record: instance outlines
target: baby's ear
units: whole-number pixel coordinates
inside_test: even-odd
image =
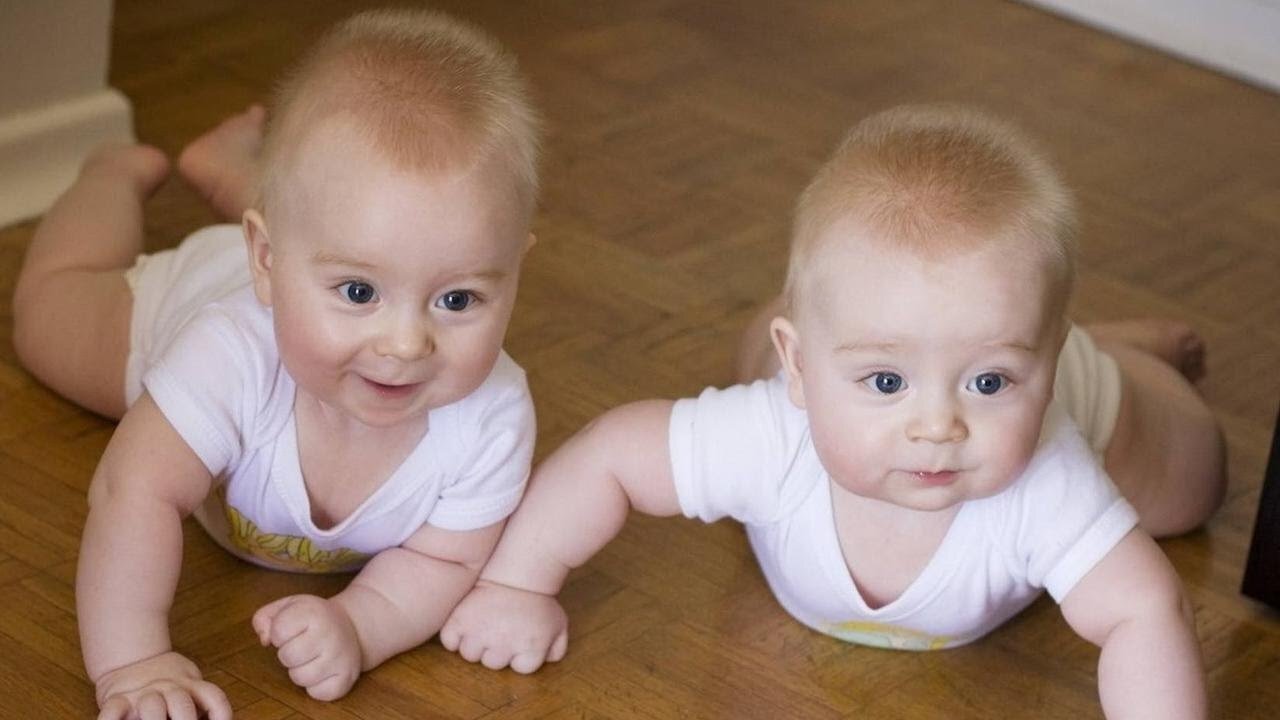
[[[804,409],[805,403],[802,379],[802,360],[799,343],[798,333],[794,325],[786,317],[775,317],[770,324],[770,336],[787,377],[788,397],[797,408]]]
[[[272,252],[265,219],[257,210],[249,209],[243,214],[242,225],[255,294],[261,303],[267,306],[271,306],[271,286],[270,273],[272,262]]]

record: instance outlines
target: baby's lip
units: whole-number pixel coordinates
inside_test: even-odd
[[[928,484],[936,484],[943,485],[954,481],[960,472],[956,470],[943,470],[927,471],[912,471],[912,474],[921,481]]]
[[[365,381],[377,389],[391,392],[407,390],[421,385],[424,381],[410,381],[412,382],[399,381],[385,382],[371,378],[362,376]]]

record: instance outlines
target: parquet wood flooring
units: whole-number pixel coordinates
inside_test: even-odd
[[[538,408],[540,457],[601,410],[635,398],[684,395],[731,380],[733,349],[752,310],[780,289],[790,208],[798,191],[846,127],[868,112],[905,101],[975,102],[1018,120],[1049,146],[1078,195],[1084,221],[1082,276],[1074,312],[1082,320],[1154,315],[1188,318],[1208,339],[1210,375],[1202,386],[1229,439],[1231,488],[1225,505],[1204,531],[1163,542],[1195,601],[1215,718],[1273,718],[1280,703],[1280,618],[1238,594],[1280,387],[1280,97],[1017,3],[988,0],[740,1],[638,0],[609,2],[452,0],[438,6],[484,25],[517,53],[534,86],[548,126],[542,203],[507,349],[527,369]],[[258,720],[440,718],[1096,718],[1095,649],[1073,634],[1046,599],[972,647],[923,655],[850,646],[809,631],[786,615],[770,595],[737,526],[634,517],[620,537],[571,578],[563,595],[574,633],[568,658],[529,677],[469,665],[432,642],[367,674],[346,699],[328,704],[308,700],[257,642],[247,622],[255,607],[284,593],[335,591],[344,580],[272,574],[231,559],[189,522],[184,570],[173,614],[173,641],[227,691],[240,717]],[[0,718],[81,718],[93,715],[93,693],[80,664],[72,580],[88,480],[113,426],[57,399],[18,367],[10,343],[12,282],[34,224],[0,229]],[[279,72],[322,28],[364,3],[333,0],[117,0],[110,81],[135,103],[137,136],[171,153],[223,117],[265,96]],[[150,247],[165,248],[213,217],[177,180],[167,183],[149,209]]]

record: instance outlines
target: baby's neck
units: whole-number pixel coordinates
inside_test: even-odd
[[[884,606],[897,599],[923,571],[939,548],[960,509],[960,504],[936,511],[920,511],[853,494],[831,481],[833,517],[840,546],[848,570],[854,583],[866,604],[873,609]]]
[[[404,462],[422,440],[427,430],[427,413],[413,421],[386,428],[368,426],[310,398],[300,388],[294,406],[299,464],[309,500],[312,520],[322,530],[340,523],[386,482]]]

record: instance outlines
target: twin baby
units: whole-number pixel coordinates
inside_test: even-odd
[[[93,477],[76,581],[82,651],[103,717],[230,718],[228,699],[171,645],[167,621],[182,562],[182,519],[192,514],[231,553],[268,567],[307,572],[359,571],[337,596],[290,595],[258,609],[251,624],[298,685],[319,700],[344,696],[362,672],[435,636],[468,660],[529,673],[566,653],[567,618],[555,598],[567,575],[617,534],[629,511],[741,521],[773,593],[792,616],[821,633],[868,645],[921,650],[958,646],[985,635],[1048,590],[1074,631],[1101,647],[1098,687],[1107,716],[1205,717],[1205,685],[1191,612],[1175,571],[1151,538],[1198,526],[1218,504],[1224,484],[1221,437],[1192,383],[1203,372],[1203,346],[1185,324],[1149,321],[1076,327],[1065,317],[1075,275],[1072,202],[1054,171],[1033,144],[1005,123],[969,109],[896,108],[858,122],[803,193],[796,210],[785,293],[762,311],[742,344],[739,385],[684,399],[636,402],[604,413],[529,473],[535,435],[534,408],[523,372],[502,349],[536,201],[538,125],[515,61],[485,34],[445,16],[419,11],[375,11],[353,17],[326,35],[279,88],[269,122],[256,106],[198,139],[179,157],[180,172],[233,224],[201,229],[173,250],[142,256],[143,203],[169,173],[166,157],[146,145],[101,149],[38,226],[17,282],[14,337],[20,359],[38,379],[76,403],[120,421]]]

